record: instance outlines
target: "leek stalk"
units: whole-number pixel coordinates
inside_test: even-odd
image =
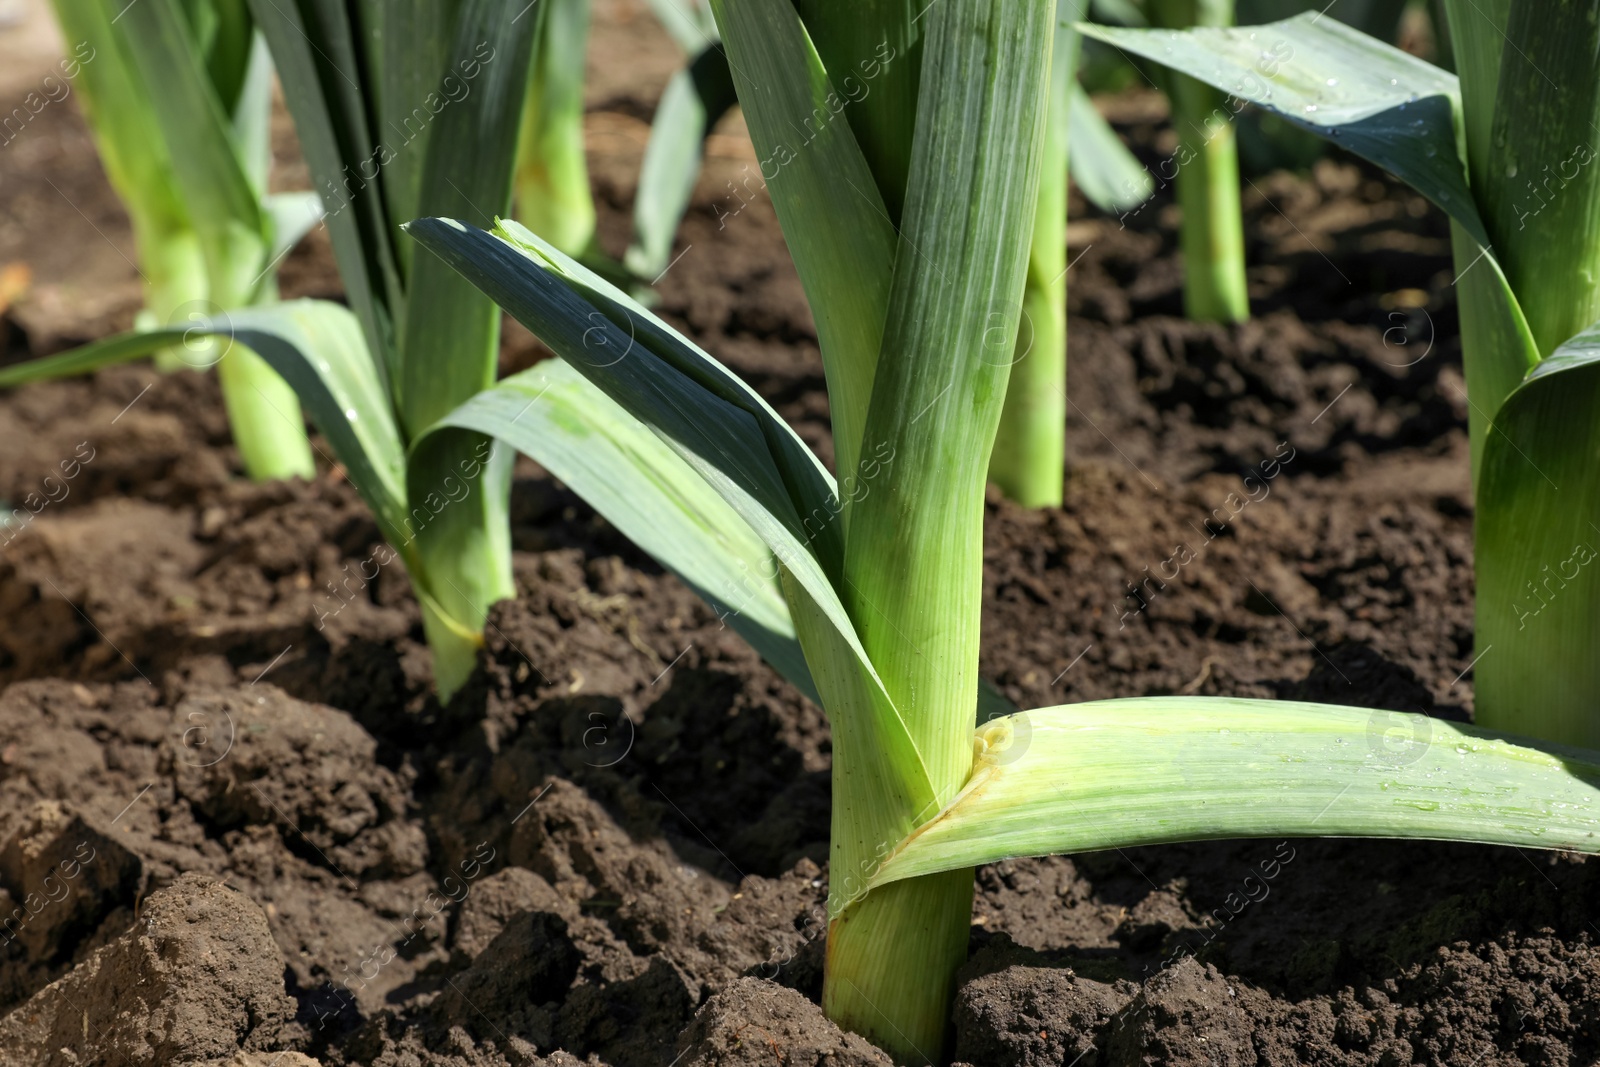
[[[1175,72],[1165,79],[1173,126],[1178,138],[1176,187],[1182,215],[1180,238],[1184,267],[1184,303],[1186,316],[1195,321],[1234,323],[1250,318],[1245,270],[1238,157],[1235,130],[1221,92],[1187,75]],[[1150,0],[1152,23],[1173,29],[1195,26],[1227,26],[1233,23],[1233,0]]]
[[[1082,16],[1082,0],[1063,0],[1058,6],[1049,89],[1049,113],[1042,153],[1042,172],[1022,301],[1022,311],[1003,411],[990,463],[989,477],[1005,495],[1025,507],[1059,507],[1063,500],[1067,372],[1066,259],[1067,187],[1069,143],[1068,118],[1080,40],[1072,24]]]

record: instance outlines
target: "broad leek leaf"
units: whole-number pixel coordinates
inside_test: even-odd
[[[1600,593],[1600,486],[1594,474],[1600,447],[1600,325],[1596,323],[1534,367],[1498,411],[1486,435],[1478,487],[1476,525],[1476,720],[1483,725],[1514,732],[1529,730],[1525,715],[1536,712],[1539,735],[1570,744],[1600,749],[1600,710],[1593,697],[1600,689],[1600,620],[1595,616]],[[1528,708],[1529,694],[1537,694],[1538,708]]]
[[[827,112],[814,115],[807,131],[841,110],[870,166],[891,220],[899,226],[913,155],[913,137],[921,83],[922,36],[928,25],[926,0],[858,0],[844,10],[828,0],[793,0],[793,6],[833,87],[849,104],[827,104]],[[750,73],[746,59],[739,59],[740,66]],[[719,21],[728,16],[718,10]]]
[[[328,442],[349,479],[368,504],[386,538],[405,555],[405,543],[398,533],[404,529],[405,455],[388,400],[355,316],[348,309],[328,301],[305,299],[231,313],[218,321],[219,332],[230,334],[259,354],[294,388],[311,419]]]
[[[1068,164],[1071,175],[1086,198],[1098,208],[1108,213],[1128,210],[1145,201],[1154,191],[1154,180],[1148,170],[1137,160],[1095,107],[1088,95],[1075,81],[1069,89],[1068,147]]]
[[[704,480],[660,439],[561,360],[547,360],[473,398],[430,429],[413,448],[414,460],[434,435],[454,427],[493,436],[529,455],[581,496],[623,534],[702,597],[724,623],[745,638],[768,663],[811,699],[822,702],[784,597],[779,566],[770,549]],[[980,682],[977,701],[980,722],[1018,709],[989,684]]]
[[[837,500],[831,478],[796,435],[743,381],[622,292],[518,224],[503,221],[493,235],[453,220],[423,219],[410,224],[408,232],[467,277],[633,415],[668,440],[719,489],[762,536],[784,558],[792,555],[807,574],[814,567],[828,589],[838,566]]]
[[[501,223],[500,234],[557,274],[565,284],[617,326],[644,343],[656,355],[714,395],[754,417],[790,496],[799,503],[811,503],[811,510],[802,514],[802,523],[811,546],[827,568],[835,568],[843,546],[833,517],[839,509],[827,505],[838,497],[832,478],[811,450],[754,389],[681,334],[606,279],[509,219]]]
[[[575,262],[521,228],[503,223],[498,237],[451,220],[424,219],[410,224],[408,232],[482,289],[630,415],[650,428],[752,528],[825,618],[829,634],[846,645],[873,698],[860,716],[870,721],[877,741],[872,750],[889,789],[915,806],[933,795],[916,746],[871,664],[818,552],[840,509],[831,484],[813,456],[803,468],[787,450],[804,447],[790,429],[727,370],[624,295],[599,280]],[[827,705],[828,683],[813,662],[813,677]]]
[[[462,0],[447,64],[433,67],[437,80],[452,79],[468,89],[461,99],[444,98],[449,107],[431,122],[415,210],[393,217],[396,225],[422,215],[465,218],[486,226],[509,208],[520,115],[526,91],[534,18],[511,19],[502,0]],[[435,257],[425,255],[408,262],[406,312],[399,322],[401,371],[397,404],[403,431],[414,436],[494,381],[501,313],[469,282]],[[478,75],[467,84],[457,72],[478,63]]]
[[[365,0],[347,7],[361,16],[352,23],[369,70],[353,69],[349,71],[368,93],[368,108],[377,142],[393,149],[382,154],[381,186],[390,230],[430,211],[423,205],[424,176],[435,136],[452,122],[459,99],[445,93],[444,76],[454,74],[454,83],[468,100],[477,90],[474,81],[451,69],[453,61],[471,56],[462,56],[457,28],[466,0]],[[401,240],[394,246],[402,277],[409,277],[415,249]],[[521,21],[525,26],[533,21],[532,13]]]
[[[1395,174],[1458,221],[1482,247],[1491,244],[1468,184],[1457,77],[1332,19],[1308,12],[1291,19],[1259,26],[1174,30],[1143,30],[1080,24],[1082,33],[1166,65],[1243,100],[1272,111]],[[1216,116],[1219,122],[1231,121],[1231,114]]]
[[[755,181],[772,186],[772,200],[814,317],[827,381],[837,468],[846,479],[855,477],[864,453],[862,438],[882,334],[896,252],[896,231],[873,173],[845,115],[850,99],[823,66],[790,0],[714,0],[713,7],[731,63],[738,96],[760,162]],[[860,62],[879,62],[869,53]]]
[[[1108,700],[1022,712],[978,731],[975,773],[957,799],[884,856],[872,873],[871,885],[1016,857],[1208,839],[1297,836],[1347,836],[1433,839],[1600,853],[1600,756],[1411,714],[1294,702],[1172,697]]]
[[[1596,59],[1600,54],[1600,10],[1578,5],[1519,2],[1510,4],[1500,41],[1503,46],[1495,88],[1493,121],[1475,193],[1503,271],[1518,299],[1539,353],[1548,355],[1600,317],[1600,167],[1596,167],[1595,135],[1600,129],[1600,78],[1596,78]],[[1468,108],[1469,125],[1481,122]]]

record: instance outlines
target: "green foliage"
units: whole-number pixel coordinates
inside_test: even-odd
[[[334,0],[260,0],[318,184],[383,148],[367,97],[341,83],[341,69],[425,85],[393,64],[435,62],[440,85],[477,40],[496,42],[451,123],[426,132],[421,164],[364,176],[329,218],[352,308],[308,300],[209,320],[206,330],[254,349],[295,387],[413,577],[445,691],[463,678],[488,600],[501,595],[507,546],[504,442],[536,458],[687,583],[830,716],[834,798],[825,1011],[910,1062],[941,1061],[950,991],[969,936],[973,865],[1022,854],[1227,836],[1326,833],[1477,841],[1600,852],[1600,756],[1387,711],[1261,701],[1139,698],[990,716],[997,701],[978,682],[985,479],[1011,379],[1052,118],[1054,19],[1030,0],[937,4],[917,12],[884,2],[859,13],[774,0],[717,0],[713,7],[746,118],[817,325],[833,410],[837,481],[772,409],[733,373],[599,275],[515,222],[486,231],[455,218],[422,218],[405,227],[426,252],[402,252],[395,211],[506,205],[532,32],[487,17],[488,0],[452,7],[453,43],[434,52],[438,8],[371,7],[359,24]],[[1479,484],[1483,537],[1557,545],[1577,527],[1546,518],[1558,501],[1587,522],[1590,493],[1543,497],[1505,451],[1531,446],[1569,486],[1583,471],[1553,461],[1599,395],[1600,335],[1581,336],[1510,391],[1483,448]],[[1455,142],[1402,123],[1460,110],[1454,84],[1377,53],[1374,108],[1282,67],[1258,95],[1329,106],[1332,129],[1419,177],[1443,204],[1469,189],[1459,155],[1441,165],[1426,150]],[[515,316],[562,358],[493,385],[491,300]],[[1228,77],[1261,54],[1222,29],[1168,37],[1192,77]],[[176,342],[180,329],[110,339],[52,364],[81,370]],[[1538,352],[1496,258],[1484,281],[1518,346],[1507,366]],[[858,115],[838,89],[851,77],[891,78],[883,101]],[[1353,33],[1293,20],[1284,29],[1335,49],[1364,54]],[[1475,239],[1487,229],[1470,200],[1452,205],[1458,231]],[[1555,600],[1542,608],[1577,632],[1583,612]],[[397,42],[426,31],[435,35],[408,58]],[[1408,96],[1412,83],[1438,86],[1430,105]],[[1217,50],[1176,45],[1211,32]]]

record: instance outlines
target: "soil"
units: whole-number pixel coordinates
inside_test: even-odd
[[[0,552],[0,1060],[10,1064],[572,1065],[888,1064],[883,1052],[827,1023],[818,1007],[829,797],[830,736],[824,716],[737,641],[694,596],[530,462],[513,489],[517,598],[495,607],[480,671],[447,708],[432,696],[416,603],[397,568],[346,585],[379,546],[378,529],[332,463],[313,482],[256,486],[242,480],[212,378],[134,366],[0,395],[0,498],[53,498]],[[1348,159],[1324,159],[1308,173],[1253,176],[1244,196],[1254,322],[1231,329],[1184,322],[1171,191],[1122,221],[1073,200],[1068,498],[1061,509],[1029,512],[990,498],[982,672],[1024,708],[1122,695],[1191,693],[1310,699],[1370,707],[1380,743],[1389,709],[1471,719],[1472,570],[1465,404],[1445,220],[1410,192]],[[975,1065],[1293,1064],[1580,1065],[1600,1060],[1600,866],[1573,855],[1433,844],[1232,841],[1014,861],[983,868],[952,1024],[954,1058]],[[662,313],[752,382],[829,460],[824,386],[810,316],[765,197],[728,218],[731,187],[753,158],[736,116],[715,135],[673,266],[659,282]],[[33,281],[4,314],[5,359],[42,354],[128,326],[139,301],[129,233],[73,103],[54,103],[0,154],[0,266],[26,264]],[[606,247],[620,253],[652,103],[677,57],[642,5],[599,0],[591,53],[590,156]],[[1101,104],[1149,163],[1171,147],[1158,99],[1133,92]],[[317,233],[284,263],[286,295],[339,295],[326,237]],[[22,20],[40,77],[54,60],[39,3]],[[286,121],[278,132],[279,184],[305,184]],[[1165,585],[1149,575],[1182,544],[1196,557]],[[537,343],[508,329],[506,366],[538,358]],[[11,65],[2,112],[32,86]]]

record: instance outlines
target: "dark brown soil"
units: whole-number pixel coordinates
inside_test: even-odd
[[[880,1051],[824,1021],[818,1008],[831,757],[826,719],[738,642],[694,596],[530,463],[514,489],[517,599],[495,608],[481,672],[448,708],[433,699],[416,606],[403,573],[343,585],[378,546],[377,528],[333,467],[311,484],[253,486],[241,481],[212,379],[133,367],[0,395],[0,495],[16,508],[73,460],[68,486],[0,551],[0,1058],[5,1064],[480,1065],[598,1062],[623,1066],[888,1063]],[[1135,694],[1196,693],[1314,699],[1372,707],[1471,717],[1471,529],[1463,394],[1445,221],[1416,197],[1351,162],[1322,162],[1309,176],[1259,176],[1244,190],[1255,322],[1232,330],[1183,322],[1173,209],[1163,196],[1122,225],[1073,202],[1070,473],[1065,507],[1033,514],[993,499],[989,515],[983,672],[1023,707]],[[980,870],[971,949],[953,1016],[953,1055],[970,1064],[1581,1065],[1600,1060],[1600,867],[1569,855],[1443,845],[1250,841],[1013,861]],[[72,104],[59,104],[0,152],[0,264],[27,262],[35,285],[4,317],[9,359],[45,352],[129,324],[138,296],[127,230]],[[826,406],[812,325],[769,204],[759,199],[719,226],[727,185],[752,158],[736,118],[719,135],[661,294],[664,313],[754,383],[826,455]],[[675,58],[642,6],[597,3],[589,143],[608,248],[620,251],[651,102]],[[338,295],[326,241],[317,237],[286,261],[286,293]],[[1166,145],[1158,101],[1133,95],[1110,103],[1114,118],[1153,161]],[[1166,583],[1150,576],[1183,545],[1194,558]],[[507,365],[537,357],[531,338],[511,331]],[[285,128],[282,182],[297,177]]]

